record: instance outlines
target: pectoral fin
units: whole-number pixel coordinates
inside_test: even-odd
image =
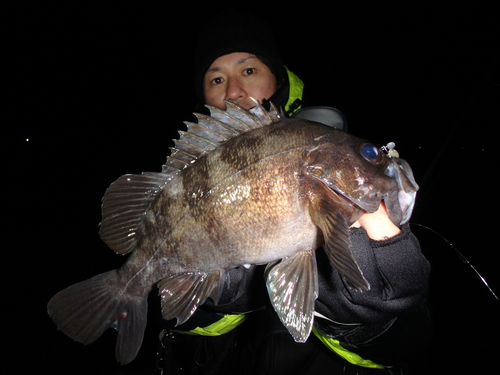
[[[316,260],[314,251],[310,250],[300,252],[276,264],[268,265],[265,273],[266,283],[271,302],[281,321],[286,327],[296,342],[305,342],[310,334],[312,328],[314,313],[314,303],[318,295],[318,286]]]
[[[203,272],[194,272],[174,275],[164,279],[158,283],[159,293],[161,296],[161,305],[163,318],[167,320],[177,318],[177,326],[188,320],[200,304],[204,303],[207,297],[211,297],[217,304],[225,279],[225,274],[221,271],[216,271],[211,273]]]
[[[369,284],[364,277],[361,270],[353,257],[350,247],[351,245],[349,234],[349,223],[339,209],[330,202],[319,196],[311,198],[310,214],[314,223],[322,230],[325,243],[324,247],[331,262],[336,268],[345,278],[349,286],[357,290],[370,290]]]

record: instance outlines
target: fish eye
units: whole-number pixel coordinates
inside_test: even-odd
[[[374,145],[373,144],[364,142],[360,144],[359,149],[360,152],[363,157],[367,160],[371,162],[376,164],[380,164],[383,160],[383,156],[382,153],[380,153],[378,148]]]

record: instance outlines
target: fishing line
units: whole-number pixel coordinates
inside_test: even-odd
[[[443,236],[434,230],[424,225],[412,222],[411,225],[415,225],[426,229],[440,237],[444,241],[448,244],[451,249],[452,249],[462,262],[470,267],[483,283],[496,300],[500,302],[499,298],[488,284],[486,280],[477,270],[465,257],[458,249]]]

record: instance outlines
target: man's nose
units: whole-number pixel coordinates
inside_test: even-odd
[[[246,90],[245,92],[244,86],[241,81],[236,78],[232,79],[229,79],[227,83],[225,100],[236,103],[246,97]]]

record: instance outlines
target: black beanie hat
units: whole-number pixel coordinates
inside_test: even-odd
[[[204,104],[203,85],[204,75],[210,66],[218,57],[235,52],[247,52],[264,58],[262,62],[266,64],[275,75],[279,85],[283,84],[287,76],[286,71],[281,61],[280,53],[269,26],[265,21],[251,15],[233,10],[227,10],[219,13],[203,25],[199,34],[194,56],[195,78],[195,89],[199,104]]]

